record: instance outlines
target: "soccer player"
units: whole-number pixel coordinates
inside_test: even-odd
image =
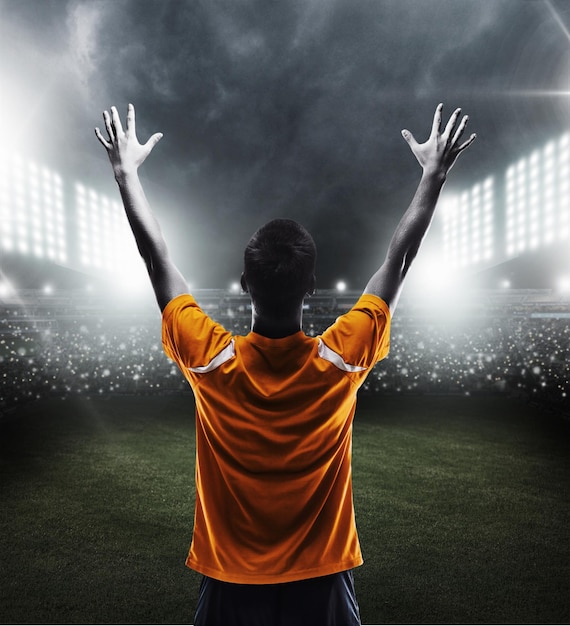
[[[246,246],[241,284],[252,300],[252,329],[247,336],[235,336],[206,315],[188,292],[186,282],[172,261],[160,229],[145,196],[137,171],[163,135],[156,133],[142,146],[136,136],[134,107],[129,104],[125,130],[115,107],[103,113],[107,137],[97,128],[96,135],[106,149],[138,248],[145,262],[163,318],[162,342],[167,355],[176,362],[193,389],[196,407],[196,502],[192,542],[186,564],[203,575],[195,617],[196,626],[238,625],[347,626],[361,624],[351,570],[362,563],[354,516],[351,477],[351,443],[357,391],[374,365],[388,354],[390,321],[408,271],[431,222],[442,186],[457,157],[473,142],[475,135],[461,141],[468,119],[457,109],[442,130],[442,104],[436,109],[429,139],[420,145],[408,130],[401,131],[423,171],[413,200],[393,233],[384,262],[370,279],[356,305],[315,339],[302,333],[302,300],[315,289],[315,245],[309,233],[298,223],[282,218],[261,226]]]

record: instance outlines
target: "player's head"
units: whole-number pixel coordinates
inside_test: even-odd
[[[249,292],[257,310],[261,315],[283,317],[297,310],[305,295],[312,293],[315,286],[316,247],[313,239],[306,229],[295,221],[287,219],[276,219],[269,222],[256,231],[246,246],[244,254],[244,272],[242,276],[242,287]]]

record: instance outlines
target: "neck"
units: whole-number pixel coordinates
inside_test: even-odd
[[[299,332],[302,328],[302,305],[298,311],[291,315],[282,317],[265,316],[258,314],[253,305],[252,310],[252,331],[263,336],[270,338],[282,338]]]

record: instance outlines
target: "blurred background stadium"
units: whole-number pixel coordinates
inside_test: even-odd
[[[418,184],[419,170],[398,130],[407,127],[422,141],[437,102],[463,108],[478,139],[454,167],[430,231],[409,276],[393,322],[390,355],[374,369],[361,390],[354,436],[355,506],[366,562],[355,574],[364,623],[568,623],[570,574],[568,417],[570,413],[570,5],[564,0],[297,0],[239,2],[40,0],[0,0],[0,116],[3,122],[0,181],[0,533],[4,540],[0,565],[0,619],[5,623],[188,623],[193,613],[200,579],[182,565],[192,527],[194,446],[190,389],[160,347],[160,315],[119,201],[106,157],[92,132],[105,108],[135,103],[140,140],[159,130],[165,135],[142,171],[143,183],[176,260],[202,308],[236,334],[250,331],[250,300],[239,289],[241,254],[248,237],[263,222],[280,215],[299,220],[314,234],[319,251],[316,294],[305,302],[304,331],[315,336],[354,303],[385,252],[389,237]]]
[[[514,395],[554,412],[568,413],[570,334],[570,138],[566,132],[464,190],[444,193],[433,229],[413,268],[392,328],[392,347],[389,359],[378,365],[362,389],[365,394],[461,394],[490,393]],[[45,165],[15,155],[0,172],[0,412],[7,413],[26,402],[52,396],[177,393],[185,387],[183,378],[161,352],[160,319],[125,217],[118,200],[64,176]],[[209,314],[237,333],[246,334],[252,321],[248,296],[240,292],[237,280],[222,289],[193,289],[198,301]],[[304,331],[316,336],[360,296],[340,278],[335,289],[320,290],[305,303]]]
[[[127,102],[135,102],[140,140],[159,129],[165,135],[142,172],[145,188],[176,260],[200,303],[217,319],[243,333],[250,325],[247,297],[238,293],[241,253],[250,234],[266,220],[283,215],[301,221],[315,236],[319,252],[316,296],[306,301],[305,330],[315,335],[352,304],[381,260],[394,227],[411,198],[420,171],[398,131],[407,126],[421,140],[438,100],[445,103],[444,114],[461,105],[479,138],[453,169],[431,230],[412,269],[394,323],[391,355],[370,377],[364,393],[512,393],[550,410],[567,411],[570,301],[570,229],[569,6],[555,0],[457,0],[310,3],[284,2],[279,5],[169,2],[12,2],[0,0],[3,18],[0,22],[3,138],[0,173],[0,412],[48,396],[178,392],[182,382],[160,351],[159,318],[102,149],[91,132],[104,109],[115,103],[123,115]],[[131,24],[131,37],[124,37],[123,23]]]

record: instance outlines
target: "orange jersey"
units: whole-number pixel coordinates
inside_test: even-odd
[[[225,582],[259,584],[286,582],[331,574],[358,566],[362,563],[353,507],[351,469],[352,425],[358,389],[374,364],[388,354],[390,313],[386,304],[376,296],[364,294],[350,311],[337,319],[321,336],[312,338],[301,332],[276,340],[251,332],[246,336],[233,335],[205,314],[190,295],[181,295],[172,300],[163,311],[163,344],[166,354],[177,363],[193,389],[196,405],[196,501],[193,538],[186,564],[201,573]]]

